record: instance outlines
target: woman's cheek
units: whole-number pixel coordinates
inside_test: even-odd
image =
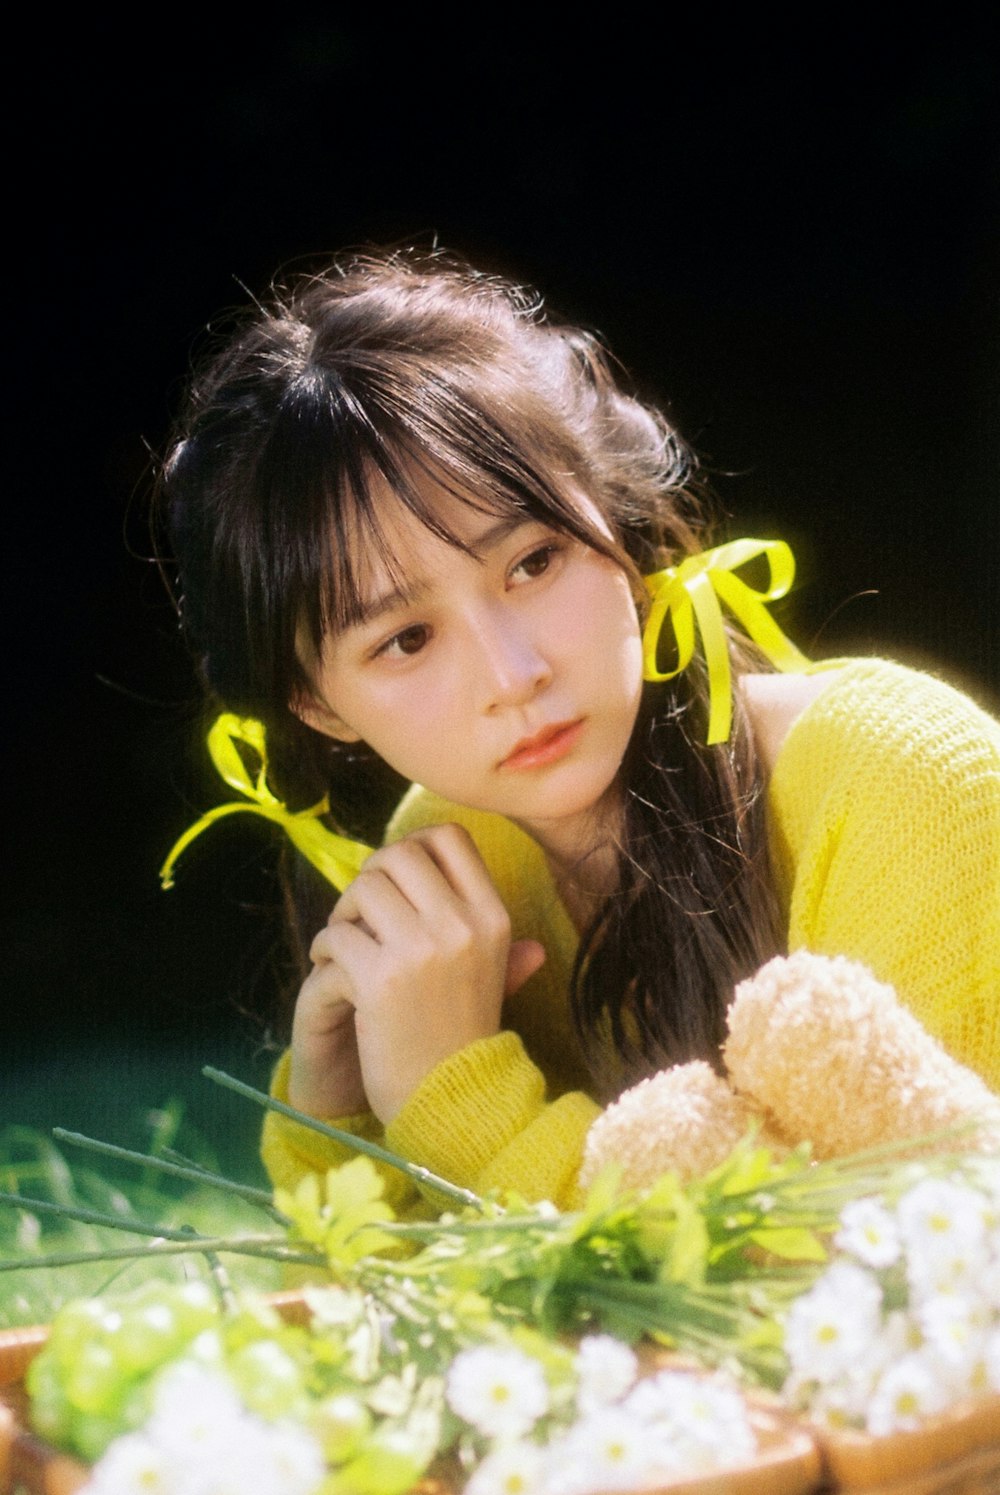
[[[368,739],[370,745],[395,769],[409,779],[426,784],[451,766],[457,743],[461,753],[469,735],[469,724],[455,719],[455,691],[426,680],[386,694],[372,713],[372,732]]]

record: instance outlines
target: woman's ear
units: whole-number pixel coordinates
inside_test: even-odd
[[[315,730],[335,740],[347,743],[361,742],[361,736],[345,722],[325,703],[307,691],[293,697],[290,706],[293,713],[305,724]]]

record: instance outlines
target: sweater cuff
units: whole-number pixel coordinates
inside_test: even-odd
[[[387,1145],[457,1185],[482,1191],[489,1188],[514,1189],[528,1197],[564,1200],[573,1194],[586,1131],[600,1109],[584,1094],[574,1091],[546,1105],[544,1076],[527,1055],[517,1034],[507,1031],[474,1043],[449,1056],[432,1070],[387,1128]]]
[[[280,1113],[269,1110],[265,1115],[261,1143],[261,1157],[274,1186],[293,1190],[304,1175],[311,1173],[325,1174],[329,1169],[346,1163],[359,1154],[353,1148],[323,1135]],[[370,1111],[346,1117],[320,1119],[344,1132],[384,1145],[381,1123]],[[412,1185],[397,1169],[379,1166],[386,1184],[385,1197],[395,1210],[403,1212],[412,1198]],[[272,1075],[270,1095],[287,1104],[291,1054],[287,1049],[278,1062]]]

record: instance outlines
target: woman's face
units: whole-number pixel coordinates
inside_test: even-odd
[[[310,671],[315,694],[295,707],[306,722],[340,741],[363,740],[399,773],[456,803],[505,815],[546,840],[563,840],[576,819],[587,824],[614,784],[635,722],[642,686],[641,632],[629,579],[612,560],[546,523],[481,513],[427,480],[423,494],[448,528],[470,547],[470,555],[436,536],[386,491],[379,519],[395,566],[395,579],[377,559],[360,574],[366,608],[361,622],[325,639],[321,657]],[[588,518],[600,522],[592,504],[580,499]]]

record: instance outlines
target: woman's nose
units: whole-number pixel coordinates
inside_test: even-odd
[[[481,698],[486,711],[521,705],[532,699],[551,679],[551,669],[545,654],[523,621],[503,608],[478,619],[475,626],[479,648],[474,666],[479,674]]]

